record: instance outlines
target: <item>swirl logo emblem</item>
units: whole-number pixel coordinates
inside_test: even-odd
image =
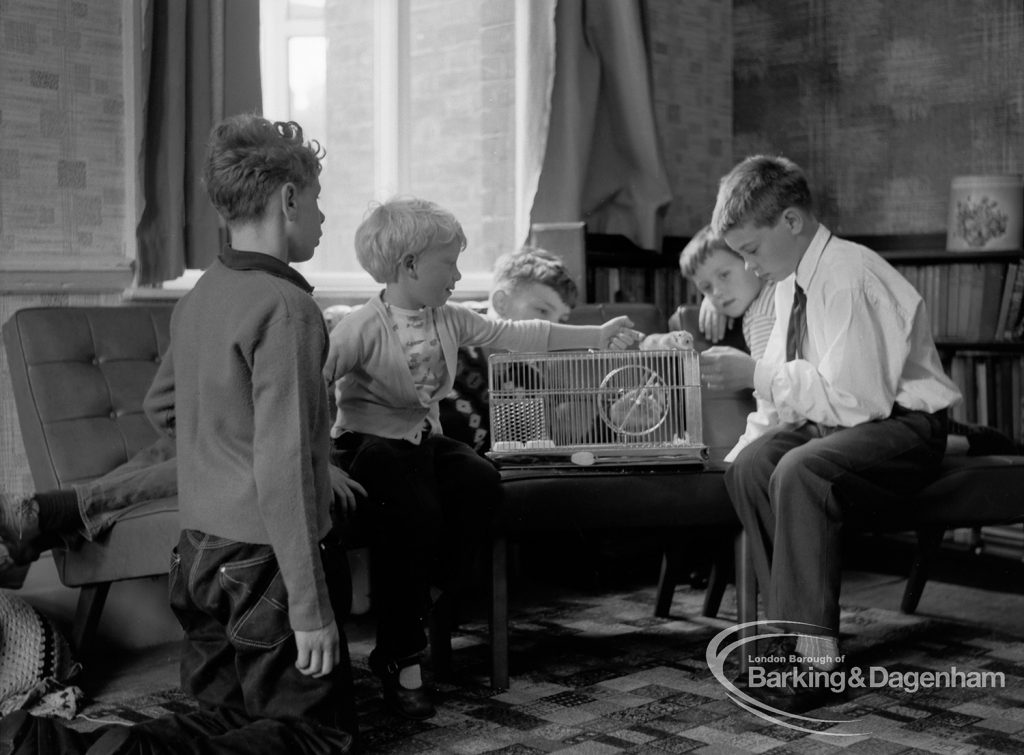
[[[862,731],[839,731],[821,730],[821,724],[858,724],[856,719],[832,719],[816,718],[792,713],[775,708],[752,696],[738,686],[725,675],[724,669],[727,659],[735,652],[747,653],[756,641],[800,637],[799,633],[775,631],[763,634],[742,635],[745,630],[754,630],[759,627],[775,627],[777,623],[763,620],[734,625],[720,632],[709,642],[706,653],[706,661],[714,677],[725,689],[730,700],[754,715],[769,722],[805,733],[844,738],[866,736],[870,732]],[[829,685],[837,692],[849,686],[858,686],[857,680],[862,680],[860,670],[855,668],[848,676],[844,671],[812,673],[804,682],[808,684]],[[762,667],[759,674],[747,674],[752,681],[765,681]],[[755,662],[762,659],[748,656],[749,660]],[[805,625],[817,629],[817,625]]]

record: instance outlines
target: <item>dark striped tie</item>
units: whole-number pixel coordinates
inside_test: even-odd
[[[794,282],[795,288],[794,297],[788,327],[786,352],[787,362],[803,358],[803,344],[807,333],[806,310],[806,296],[802,288]]]

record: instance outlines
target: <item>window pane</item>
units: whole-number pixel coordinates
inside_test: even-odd
[[[288,18],[298,20],[312,19],[315,20],[322,20],[325,4],[325,0],[288,0]]]
[[[410,147],[410,192],[438,202],[454,212],[465,229],[469,245],[460,264],[464,271],[489,271],[496,255],[509,249],[513,239],[514,155],[514,3],[482,3],[477,0],[409,0],[411,149]]]
[[[322,194],[321,206],[326,218],[321,246],[311,264],[324,271],[353,272],[362,271],[355,257],[352,240],[369,202],[375,198],[374,67],[374,3],[361,0],[327,0],[325,26],[327,36],[325,105],[326,119],[326,136],[324,141],[327,157],[321,178]]]
[[[316,37],[293,37],[288,40],[289,118],[298,122],[311,137],[323,141],[326,135],[325,100],[326,53],[327,41],[323,36]]]
[[[316,0],[291,0],[289,20],[302,10],[302,20],[266,23],[263,30],[265,106],[268,117],[282,118],[270,108],[273,79],[287,75],[289,116],[302,124],[309,137],[318,139],[327,151],[321,182],[321,206],[326,217],[320,248],[312,261],[302,266],[303,272],[362,273],[353,251],[353,234],[371,202],[396,192],[429,198],[454,212],[465,228],[469,245],[460,265],[465,273],[488,273],[496,255],[510,248],[513,240],[514,167],[514,3],[483,3],[473,0],[323,0],[322,38],[314,26]],[[271,62],[276,43],[279,60],[287,59],[286,74]],[[383,123],[375,122],[381,113],[396,113]]]

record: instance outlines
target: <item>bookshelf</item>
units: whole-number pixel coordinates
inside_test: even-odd
[[[965,400],[951,410],[951,417],[961,422],[991,426],[1010,436],[1024,452],[1024,300],[1024,251],[946,252],[946,234],[847,237],[876,250],[901,272],[925,299],[937,347],[946,370],[961,389]],[[972,553],[1024,560],[1024,530],[1018,525],[955,530],[947,534],[947,543]]]
[[[679,253],[688,241],[687,237],[665,237],[661,250],[643,249],[624,236],[611,234],[586,234],[586,296],[588,302],[653,302],[667,319],[681,304],[700,303],[699,293],[681,277],[678,266]]]

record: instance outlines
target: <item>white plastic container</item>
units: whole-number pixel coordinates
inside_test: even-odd
[[[951,184],[947,239],[947,250],[952,251],[983,251],[1016,250],[1024,247],[1024,182],[1021,175],[974,175],[953,177]]]

